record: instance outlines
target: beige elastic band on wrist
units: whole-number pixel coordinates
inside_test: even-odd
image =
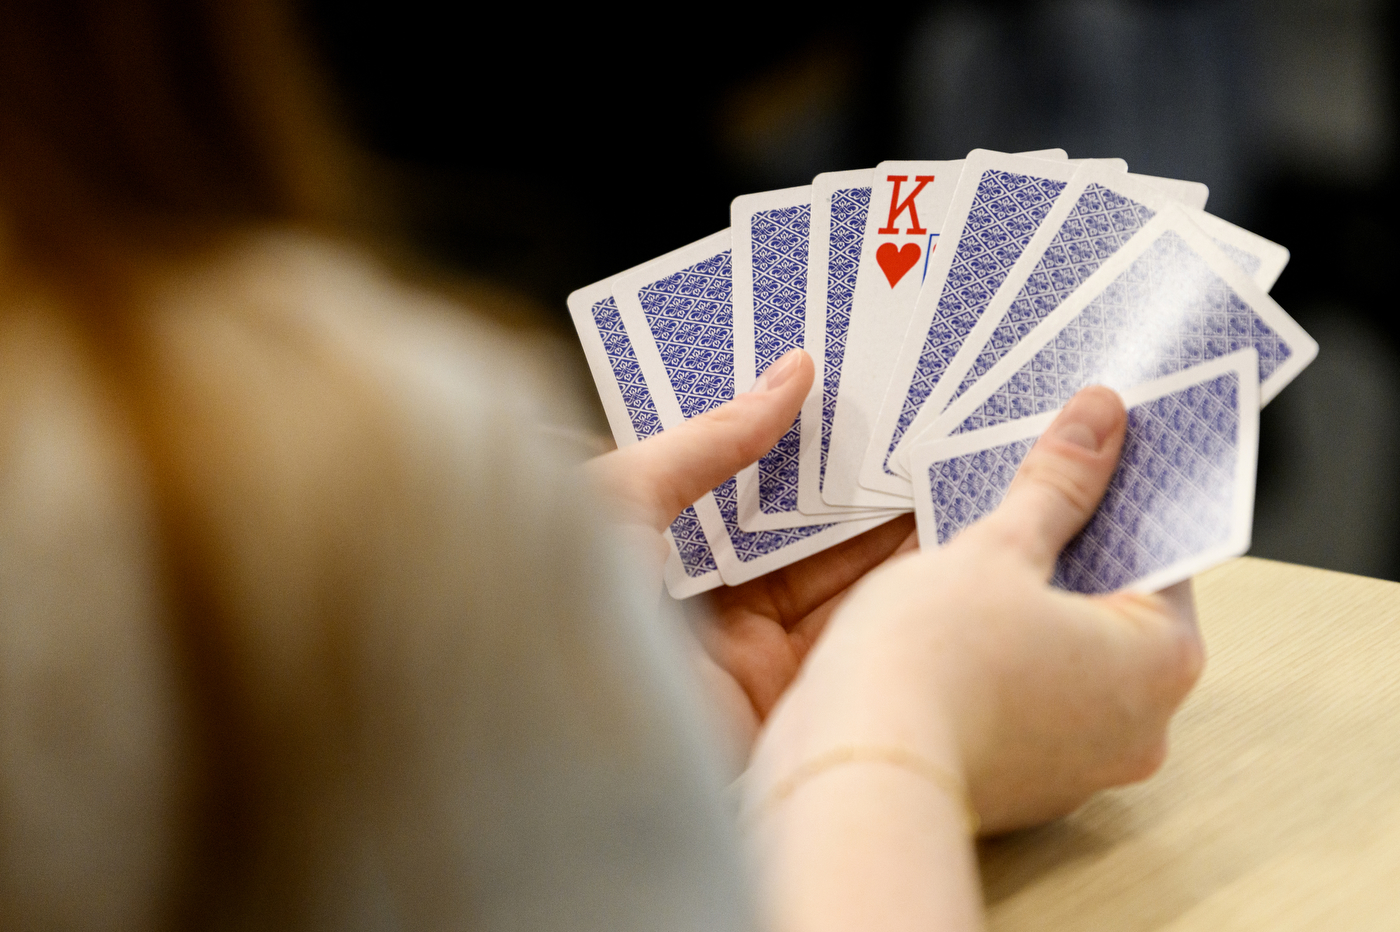
[[[902,768],[927,780],[954,800],[963,811],[969,837],[975,838],[980,828],[980,818],[971,803],[965,785],[947,770],[921,755],[900,747],[862,746],[841,746],[803,763],[787,776],[776,783],[752,813],[753,821],[780,805],[794,794],[800,787],[823,773],[847,764],[866,763],[880,763]]]

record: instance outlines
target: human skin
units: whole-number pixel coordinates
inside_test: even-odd
[[[1117,464],[1127,420],[1120,398],[1097,386],[1077,394],[1028,455],[1000,508],[940,549],[919,552],[910,519],[902,518],[763,578],[715,592],[699,629],[702,672],[742,746],[754,742],[744,789],[772,927],[786,930],[979,928],[980,899],[961,795],[910,768],[873,760],[823,769],[775,803],[772,788],[805,763],[842,748],[899,748],[949,775],[948,783],[964,787],[986,834],[1037,824],[1073,810],[1099,789],[1147,778],[1161,764],[1171,716],[1198,677],[1204,660],[1188,582],[1156,595],[1079,596],[1048,586],[1057,554],[1091,517]],[[661,532],[687,504],[766,452],[792,422],[812,381],[811,359],[796,350],[776,363],[750,393],[674,431],[592,461],[588,470],[619,501],[630,521]]]

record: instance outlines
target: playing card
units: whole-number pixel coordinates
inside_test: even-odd
[[[909,478],[908,449],[954,398],[965,392],[1041,320],[1047,316],[1118,249],[1169,203],[1179,203],[1158,180],[1126,174],[1095,165],[1082,165],[1026,247],[948,365],[901,439],[890,462],[893,471]],[[1287,250],[1217,218],[1208,218],[1217,234],[1216,241],[1239,264],[1258,273],[1254,281],[1267,291],[1287,256]],[[1175,191],[1195,198],[1186,204],[1190,216],[1200,224],[1205,190],[1179,187]]]
[[[1269,401],[1316,356],[1317,344],[1176,205],[1168,204],[928,427],[930,437],[965,432],[1059,408],[1080,387],[1098,382],[1119,390],[1252,345],[1258,351],[1262,401]]]
[[[612,291],[664,429],[672,428],[735,397],[733,334],[731,234],[727,229],[615,277]],[[694,504],[723,580],[732,586],[787,565],[879,525],[887,518],[747,533],[739,527],[737,481],[731,478]]]
[[[844,352],[836,367],[836,395],[828,443],[827,464],[819,492],[829,504],[869,507],[908,507],[908,497],[862,488],[857,481],[859,460],[868,441],[872,417],[889,373],[888,364],[903,338],[908,319],[924,279],[926,265],[940,234],[964,161],[882,162],[875,170],[855,280]]]
[[[881,512],[869,509],[832,505],[823,500],[820,489],[828,458],[832,421],[834,413],[871,193],[873,169],[819,174],[813,181],[804,340],[817,368],[813,390],[806,399],[801,413],[798,508],[804,513],[814,515],[872,516]]]
[[[868,395],[862,416],[871,424],[864,449],[843,451],[849,476],[862,487],[895,495],[909,495],[909,481],[890,470],[888,459],[934,385],[1079,166],[976,149],[969,154],[949,204],[940,248],[931,256],[927,287],[918,295],[897,354],[879,361],[886,377],[877,402]]]
[[[568,298],[568,305],[617,446],[623,448],[658,433],[663,429],[651,391],[637,361],[636,355],[612,294],[612,279],[574,291]],[[664,570],[665,583],[672,597],[680,600],[723,584],[714,555],[693,506],[688,508],[674,521],[665,535],[669,550]]]
[[[738,391],[748,391],[760,374],[791,349],[803,347],[809,276],[809,252],[812,205],[812,186],[804,186],[737,197],[731,205],[735,382]],[[816,515],[804,514],[799,504],[799,467],[802,427],[800,418],[761,460],[738,473],[739,525],[745,531],[769,530],[825,524],[869,515],[869,511],[855,514],[831,515],[829,506]]]
[[[1060,554],[1051,583],[1061,588],[1089,594],[1126,590],[1153,592],[1245,552],[1249,547],[1258,443],[1259,359],[1252,346],[1123,391],[1129,422],[1120,462],[1097,513]],[[998,426],[917,444],[911,453],[920,546],[937,547],[999,505],[1019,465],[1059,411],[1052,411]]]

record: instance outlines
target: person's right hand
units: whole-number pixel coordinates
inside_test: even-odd
[[[1143,779],[1156,770],[1165,755],[1168,721],[1201,672],[1203,655],[1188,582],[1158,595],[1119,594],[1089,598],[1048,586],[1058,553],[1095,511],[1117,464],[1127,421],[1122,403],[1112,391],[1093,387],[1077,394],[1028,455],[1000,508],[942,548],[898,558],[864,579],[836,614],[792,687],[774,712],[760,741],[750,792],[757,795],[803,763],[841,746],[901,746],[930,759],[965,781],[985,832],[998,832],[1044,821],[1072,810],[1101,788]]]

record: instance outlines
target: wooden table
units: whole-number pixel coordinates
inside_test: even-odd
[[[1244,557],[1196,578],[1196,595],[1209,656],[1206,673],[1174,723],[1172,752],[1162,771],[1146,783],[1100,795],[1074,816],[1046,827],[981,845],[983,879],[992,930],[1213,930],[1400,930],[1400,584]]]

